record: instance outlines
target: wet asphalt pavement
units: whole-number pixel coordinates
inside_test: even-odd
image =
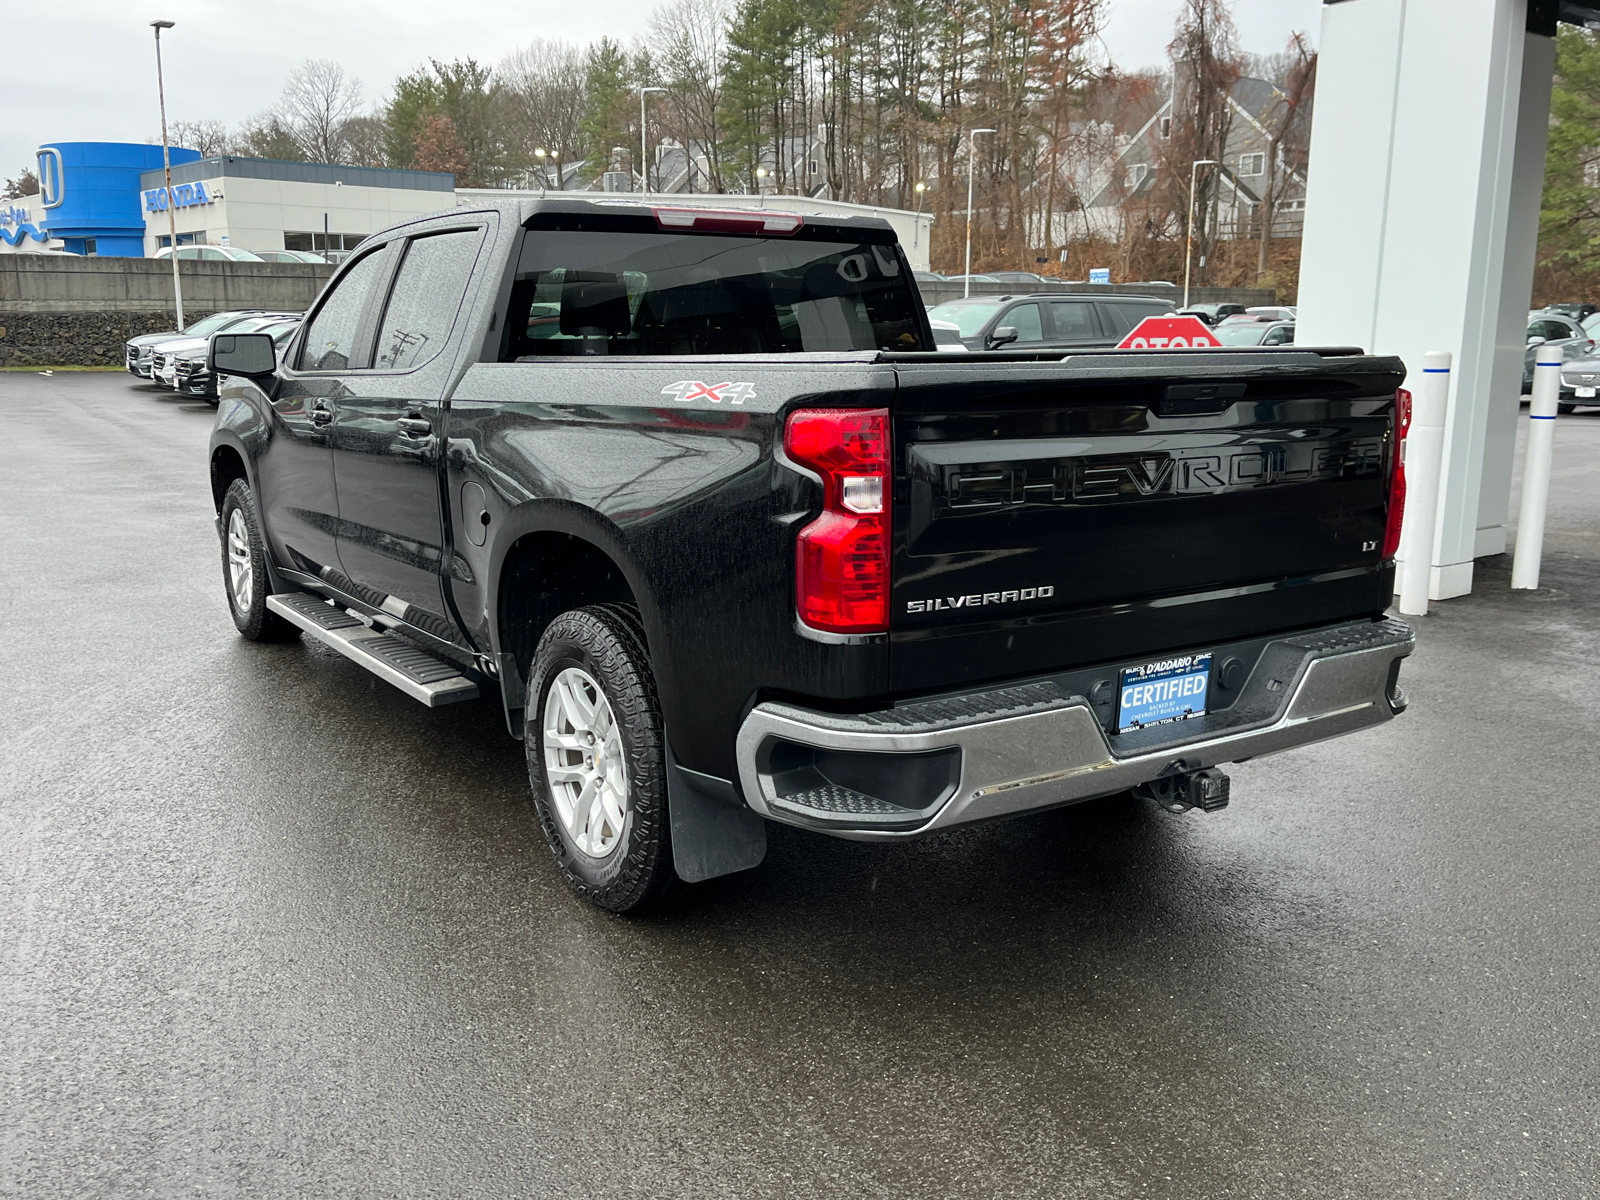
[[[225,607],[204,462],[212,410],[115,374],[0,373],[4,707],[0,711],[0,1194],[9,1197],[1587,1197],[1600,1195],[1600,1021],[1597,1016],[1600,826],[1600,411],[1561,419],[1544,589],[1511,594],[1508,560],[1480,564],[1477,594],[1437,607],[1402,678],[1413,710],[1382,729],[1233,768],[1234,804],[1222,814],[1174,817],[1121,798],[889,848],[850,844],[776,827],[762,868],[688,889],[667,911],[643,920],[605,916],[568,895],[532,820],[521,753],[489,702],[429,711],[317,644],[251,645],[235,635]]]

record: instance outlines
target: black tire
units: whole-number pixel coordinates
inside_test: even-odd
[[[232,618],[239,632],[251,641],[272,642],[290,641],[300,636],[301,629],[266,608],[266,600],[269,590],[265,550],[253,494],[245,479],[235,479],[226,491],[221,512],[221,553],[224,588]],[[249,595],[247,604],[236,594],[230,552],[236,512],[243,524],[250,568],[248,587],[242,589]]]
[[[575,892],[598,907],[617,913],[637,912],[658,902],[674,884],[662,721],[656,687],[637,610],[632,605],[606,604],[571,610],[557,617],[542,635],[533,657],[526,700],[525,748],[531,785],[542,830],[563,874]],[[578,668],[596,685],[611,709],[620,744],[627,791],[621,830],[608,850],[598,856],[579,844],[559,814],[547,768],[544,734],[552,687],[568,668]],[[568,811],[578,811],[566,793]],[[584,752],[568,750],[582,761]]]
[[[1575,412],[1578,406],[1576,403],[1557,403],[1558,413],[1564,415]]]

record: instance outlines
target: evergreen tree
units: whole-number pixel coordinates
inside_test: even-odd
[[[429,65],[397,80],[385,116],[385,150],[388,161],[395,166],[415,166],[419,145],[425,138],[431,146],[439,143],[442,127],[428,125],[432,118],[448,117],[450,136],[459,147],[466,169],[456,177],[458,187],[496,187],[504,180],[505,148],[498,121],[497,86],[490,71],[469,58],[443,63],[431,59]]]
[[[592,179],[608,169],[613,146],[629,149],[628,164],[637,156],[631,150],[637,143],[637,124],[632,65],[621,44],[604,37],[588,48],[585,65],[586,106],[580,127],[584,140],[588,165],[585,173]]]
[[[1565,289],[1578,296],[1600,283],[1600,127],[1600,41],[1593,32],[1563,25],[1558,32],[1552,110],[1541,212],[1539,254],[1540,288],[1553,296]]]

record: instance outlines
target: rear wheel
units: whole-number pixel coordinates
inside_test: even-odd
[[[637,612],[631,605],[598,605],[570,611],[556,618],[539,641],[530,675],[526,706],[525,746],[531,783],[542,830],[570,887],[598,907],[620,913],[640,910],[659,900],[674,882],[666,791],[664,743],[659,703]]]
[[[256,641],[288,641],[300,636],[299,628],[267,609],[268,582],[264,547],[253,493],[244,479],[235,479],[225,493],[221,515],[222,529],[222,571],[231,615],[239,632],[248,639]]]

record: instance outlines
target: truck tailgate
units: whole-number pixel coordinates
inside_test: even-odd
[[[893,419],[896,461],[890,675],[896,694],[933,692],[979,682],[1208,647],[1211,643],[1381,614],[1391,599],[1393,567],[1381,562],[1397,388],[1404,371],[1398,359],[1295,350],[1107,353],[1040,363],[976,355],[900,361]]]

